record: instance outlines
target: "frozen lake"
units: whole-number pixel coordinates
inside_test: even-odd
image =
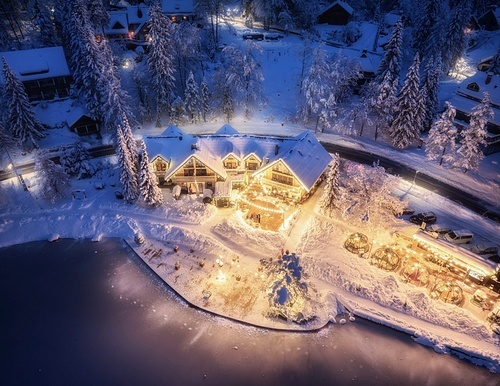
[[[316,333],[289,333],[263,330],[239,324],[190,308],[153,275],[121,239],[107,239],[94,244],[89,240],[64,240],[53,243],[34,242],[0,249],[0,384],[5,385],[197,385],[389,385],[499,385],[500,376],[454,357],[439,354],[416,343],[407,335],[360,319],[344,325],[331,325]]]

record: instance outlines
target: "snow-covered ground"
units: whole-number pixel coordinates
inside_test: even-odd
[[[438,352],[461,351],[470,355],[473,361],[495,372],[500,372],[500,337],[490,329],[481,312],[473,312],[475,305],[459,307],[431,299],[427,290],[404,283],[394,274],[379,269],[344,249],[343,245],[348,235],[358,230],[343,221],[322,216],[316,204],[321,191],[302,208],[300,219],[276,234],[251,228],[236,209],[217,209],[203,204],[200,197],[184,195],[181,201],[173,200],[169,191],[164,189],[166,202],[162,207],[153,209],[128,204],[116,198],[114,192],[120,188],[115,157],[96,160],[102,167],[97,175],[88,180],[72,180],[72,190],[85,190],[86,198],[74,200],[70,195],[52,205],[38,197],[36,175],[25,175],[30,192],[24,192],[15,179],[1,182],[0,247],[34,240],[55,239],[59,237],[99,239],[103,237],[119,237],[132,241],[136,232],[141,232],[147,241],[166,247],[175,243],[190,252],[192,261],[203,258],[212,266],[220,256],[239,256],[239,264],[250,271],[258,266],[261,258],[275,257],[284,246],[299,256],[311,288],[315,291],[316,313],[332,321],[338,321],[337,315],[349,310],[353,313],[410,333],[418,342],[432,346]],[[268,104],[249,121],[237,116],[230,124],[242,133],[295,135],[304,130],[315,130],[292,122],[291,117],[295,110],[296,82],[299,69],[296,55],[301,43],[297,36],[288,36],[279,41],[261,42],[264,53],[262,58]],[[478,172],[463,173],[428,162],[423,150],[415,148],[398,152],[380,141],[373,141],[369,131],[362,137],[329,132],[317,134],[319,139],[355,148],[363,148],[410,165],[423,173],[428,173],[486,200],[498,209],[500,200],[500,153],[484,158]],[[441,222],[473,231],[476,242],[493,241],[500,244],[500,225],[409,182],[402,181],[394,190],[395,194],[405,198],[416,211],[434,211]],[[391,229],[359,229],[378,243],[391,242],[391,232],[412,233],[418,229],[403,219],[395,219]],[[41,121],[56,126],[64,120],[63,114],[72,107],[65,102],[35,109]],[[49,135],[41,145],[48,148],[74,143],[76,137],[63,127],[49,130]],[[190,133],[211,133],[226,123],[220,119],[202,125],[186,125],[181,128]],[[164,131],[150,125],[134,131],[137,138]],[[261,308],[255,306],[253,317],[265,325],[263,301]],[[222,41],[229,43],[241,41],[241,37],[232,35],[224,30]],[[29,155],[17,155],[16,162],[24,162]],[[105,132],[103,142],[110,143],[110,134]],[[453,80],[448,80],[447,93],[452,88]],[[96,183],[104,185],[104,189],[96,189]],[[97,145],[96,139],[89,139],[91,145]],[[185,293],[185,297],[194,297],[195,293]]]

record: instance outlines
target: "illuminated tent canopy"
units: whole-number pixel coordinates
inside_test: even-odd
[[[351,234],[347,239],[344,244],[344,246],[349,252],[358,254],[368,252],[369,248],[369,245],[367,236],[361,233],[357,232],[358,233]]]
[[[397,252],[393,248],[387,247],[383,247],[376,250],[373,254],[371,258],[371,263],[375,265],[379,268],[389,271],[394,271],[399,265],[401,260]]]

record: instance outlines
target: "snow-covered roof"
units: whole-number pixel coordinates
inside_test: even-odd
[[[131,24],[140,24],[146,22],[149,18],[149,7],[143,3],[142,3],[135,6],[130,6],[126,8],[127,15],[128,21]]]
[[[168,14],[189,13],[193,13],[194,9],[193,0],[161,0],[161,8],[163,12]]]
[[[69,127],[72,127],[78,120],[84,116],[91,118],[91,115],[89,111],[85,108],[80,106],[75,106],[71,111],[67,113],[66,117],[66,121]]]
[[[354,10],[350,5],[343,1],[336,1],[326,6],[320,13],[321,14],[325,12],[336,5],[340,5],[349,15],[352,15],[354,11]]]
[[[480,101],[483,97],[484,92],[488,92],[492,103],[497,106],[500,106],[500,76],[489,73],[479,71],[474,75],[465,79],[460,85],[456,93],[462,94]]]
[[[230,125],[229,124],[225,124],[218,130],[213,134],[216,135],[230,135],[239,134],[239,132]]]
[[[149,18],[149,7],[142,3],[135,6],[128,6],[123,9],[108,12],[110,19],[108,26],[104,28],[104,33],[109,35],[118,34],[122,34],[124,35],[129,33],[129,29],[132,25],[134,29],[134,34],[138,33]]]
[[[109,13],[110,21],[108,25],[103,30],[105,34],[128,34],[128,27],[127,12],[124,10],[120,10],[118,11],[110,11]]]
[[[384,16],[384,21],[387,26],[392,27],[401,19],[402,15],[398,13],[390,12]]]
[[[145,138],[144,141],[151,160],[159,156],[171,163],[166,179],[174,174],[192,155],[222,177],[226,178],[227,174],[222,161],[226,155],[231,154],[240,159],[245,159],[249,154],[253,154],[262,160],[266,160],[260,171],[279,160],[283,161],[301,183],[306,190],[310,190],[316,181],[331,161],[330,155],[310,132],[305,132],[295,137],[274,137],[238,134],[220,134],[193,136],[183,132],[175,126],[171,126],[159,136]],[[224,128],[229,130],[230,126]]]
[[[0,57],[4,57],[18,78],[22,81],[26,81],[43,79],[62,76],[69,76],[70,73],[64,53],[63,49],[60,45],[56,47],[52,47],[15,51],[1,52]],[[3,73],[0,71],[0,81],[3,82]]]

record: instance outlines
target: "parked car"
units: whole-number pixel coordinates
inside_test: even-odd
[[[413,215],[409,217],[409,221],[413,223],[418,225],[422,225],[422,223],[429,224],[427,225],[436,223],[437,219],[437,216],[432,212],[426,212],[422,213],[419,213],[415,215]]]
[[[430,224],[432,225],[427,225],[424,230],[424,232],[434,237],[435,238],[441,237],[453,230],[450,227],[437,224]]]
[[[471,242],[473,238],[473,234],[468,230],[462,229],[464,230],[458,230],[449,232],[444,235],[444,239],[452,243],[459,244],[467,244]]]
[[[264,35],[263,33],[251,32],[247,32],[242,35],[242,38],[246,40],[260,40],[258,41],[264,40]]]
[[[497,244],[493,243],[481,243],[479,244],[473,245],[468,248],[470,251],[479,255],[491,255],[496,254],[499,250],[499,248]]]

